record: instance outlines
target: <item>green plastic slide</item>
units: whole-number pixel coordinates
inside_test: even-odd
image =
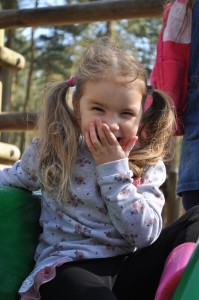
[[[32,194],[32,193],[22,189],[9,187],[0,187],[0,262],[0,300],[15,300],[19,299],[18,289],[19,289],[23,281],[32,270],[34,266],[34,255],[36,246],[38,242],[38,236],[41,231],[39,224],[40,206],[40,197]]]

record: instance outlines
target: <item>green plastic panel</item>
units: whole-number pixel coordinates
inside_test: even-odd
[[[38,236],[41,231],[39,224],[40,208],[40,198],[25,190],[17,188],[7,187],[0,187],[0,262],[0,300],[15,300],[19,299],[18,290],[26,276],[32,271],[34,264],[34,255],[36,246],[38,242]]]

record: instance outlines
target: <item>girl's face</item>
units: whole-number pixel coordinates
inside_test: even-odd
[[[80,125],[83,136],[88,129],[91,122],[95,124],[97,119],[101,119],[102,123],[107,124],[112,132],[115,136],[122,147],[124,147],[132,136],[136,136],[137,134],[142,113],[142,103],[144,82],[137,80],[127,84],[123,84],[108,80],[97,81],[89,81],[85,83],[83,94],[80,100],[73,102],[74,110],[77,119]]]

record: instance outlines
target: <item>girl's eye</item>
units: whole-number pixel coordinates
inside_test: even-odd
[[[99,107],[94,107],[91,109],[101,112],[105,111],[101,108]]]
[[[133,116],[135,115],[131,112],[124,112],[121,114],[128,116]]]

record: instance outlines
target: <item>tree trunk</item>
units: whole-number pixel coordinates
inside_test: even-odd
[[[113,40],[115,37],[115,30],[114,25],[115,25],[114,21],[108,21],[106,24],[106,35],[112,38]]]
[[[34,59],[35,49],[34,32],[34,28],[32,28],[31,31],[31,36],[30,53],[30,62],[28,74],[27,83],[26,93],[23,108],[23,112],[26,112],[28,109],[29,102],[30,98],[31,84],[33,71]],[[22,132],[21,134],[20,149],[23,154],[25,147],[25,142],[26,132]],[[35,2],[35,6],[37,9],[38,4],[38,0],[36,0]]]

